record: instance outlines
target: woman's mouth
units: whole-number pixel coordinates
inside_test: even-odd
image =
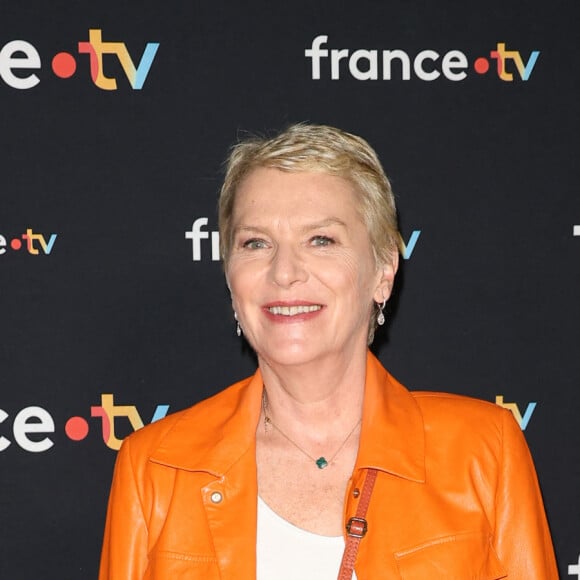
[[[290,316],[288,317],[319,311],[317,310],[321,310],[322,306],[317,304],[312,305],[304,305],[282,306],[273,306],[267,307],[268,312],[275,315]]]

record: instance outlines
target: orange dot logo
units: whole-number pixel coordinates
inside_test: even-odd
[[[76,62],[74,58],[70,53],[64,52],[60,52],[53,57],[52,62],[52,68],[55,75],[61,78],[68,78],[72,76],[76,71]]]
[[[65,432],[68,437],[72,440],[76,441],[80,441],[84,439],[88,435],[89,427],[87,421],[81,417],[76,416],[68,419],[65,425]]]
[[[474,63],[474,67],[475,71],[479,74],[484,74],[488,72],[489,68],[489,62],[486,58],[482,57],[476,59]]]

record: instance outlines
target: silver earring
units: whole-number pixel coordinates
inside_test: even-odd
[[[385,324],[385,317],[383,311],[385,307],[387,301],[385,299],[382,304],[378,304],[379,311],[377,317],[377,323],[380,327],[381,326]]]
[[[242,332],[238,319],[237,312],[234,311],[234,317],[236,321],[236,333],[239,338],[242,334]]]

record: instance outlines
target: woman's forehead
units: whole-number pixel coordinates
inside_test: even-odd
[[[267,168],[259,168],[249,173],[239,186],[235,196],[234,211],[245,212],[254,210],[275,212],[280,211],[293,211],[300,212],[306,210],[321,212],[327,208],[335,210],[339,214],[353,210],[356,203],[355,187],[344,178],[320,172],[285,172],[277,169]]]

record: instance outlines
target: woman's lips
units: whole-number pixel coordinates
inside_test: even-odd
[[[323,305],[314,303],[300,302],[278,302],[267,304],[263,306],[263,310],[268,318],[277,322],[293,322],[304,321],[315,317],[323,310]]]

